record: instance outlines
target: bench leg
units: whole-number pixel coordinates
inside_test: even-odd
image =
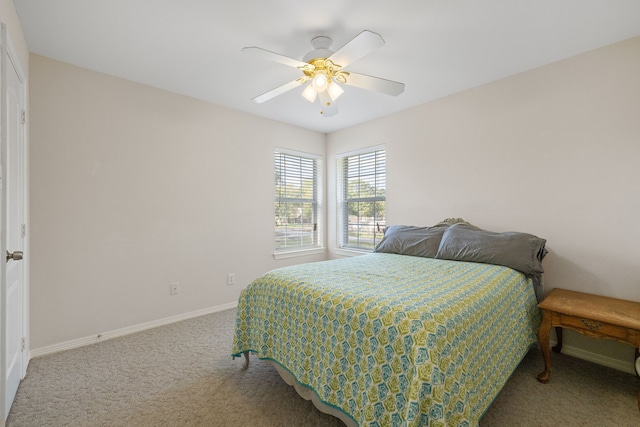
[[[538,334],[538,339],[541,349],[544,361],[544,371],[537,375],[538,381],[544,384],[549,381],[551,372],[551,358],[549,342],[549,334],[551,327],[551,316],[546,310],[542,310],[542,319]]]
[[[636,348],[636,358],[635,362],[636,368],[636,376],[637,374],[640,378],[640,349],[638,348]],[[640,387],[638,387],[638,410],[640,410]]]
[[[562,327],[555,327],[557,339],[557,344],[551,349],[556,353],[560,353],[562,348],[563,340],[562,341],[563,336]]]

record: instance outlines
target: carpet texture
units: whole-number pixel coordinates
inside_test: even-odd
[[[232,360],[230,356],[235,309],[196,318],[84,347],[34,359],[30,362],[26,377],[21,384],[7,422],[9,427],[82,426],[141,426],[343,426],[339,420],[316,410],[312,403],[301,398],[281,380],[275,369],[252,357],[248,371],[241,371],[242,359]],[[563,355],[552,354],[552,378],[546,386],[537,382],[536,376],[543,368],[541,353],[535,347],[528,354],[481,421],[479,426],[640,426],[640,414],[637,405],[638,377]]]

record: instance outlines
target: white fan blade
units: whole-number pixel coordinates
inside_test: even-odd
[[[330,60],[335,64],[345,67],[384,45],[386,43],[379,34],[366,30],[364,30],[328,58]]]
[[[303,78],[299,78],[269,91],[254,98],[251,100],[257,103],[262,103],[282,94],[299,86],[306,82]]]
[[[357,73],[349,73],[346,79],[346,84],[349,85],[360,88],[374,91],[394,96],[401,94],[404,90],[405,85],[403,83]]]
[[[244,47],[242,50],[243,53],[249,54],[255,57],[258,57],[272,61],[282,63],[282,64],[297,68],[308,66],[307,63],[296,59],[287,57],[258,47],[253,46],[251,47]]]

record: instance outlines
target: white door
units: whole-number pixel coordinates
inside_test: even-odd
[[[10,46],[5,25],[2,23],[2,56],[1,61],[2,83],[2,112],[1,119],[2,151],[2,173],[1,177],[2,191],[2,228],[1,232],[2,240],[0,256],[6,256],[6,263],[2,259],[2,284],[0,293],[2,320],[2,386],[3,402],[1,423],[6,420],[20,382],[26,373],[27,354],[25,350],[26,328],[26,305],[25,274],[23,256],[26,228],[25,223],[25,124],[26,120],[25,79],[16,56]]]

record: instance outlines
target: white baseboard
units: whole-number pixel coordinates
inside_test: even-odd
[[[633,360],[627,361],[614,358],[589,351],[563,343],[561,353],[594,363],[628,373],[635,375],[636,374]],[[550,339],[550,346],[556,345],[556,341]]]
[[[30,350],[29,359],[81,347],[103,341],[162,326],[188,319],[218,312],[237,307],[237,302],[221,305],[173,316],[153,321],[127,327],[99,334],[76,339]]]

